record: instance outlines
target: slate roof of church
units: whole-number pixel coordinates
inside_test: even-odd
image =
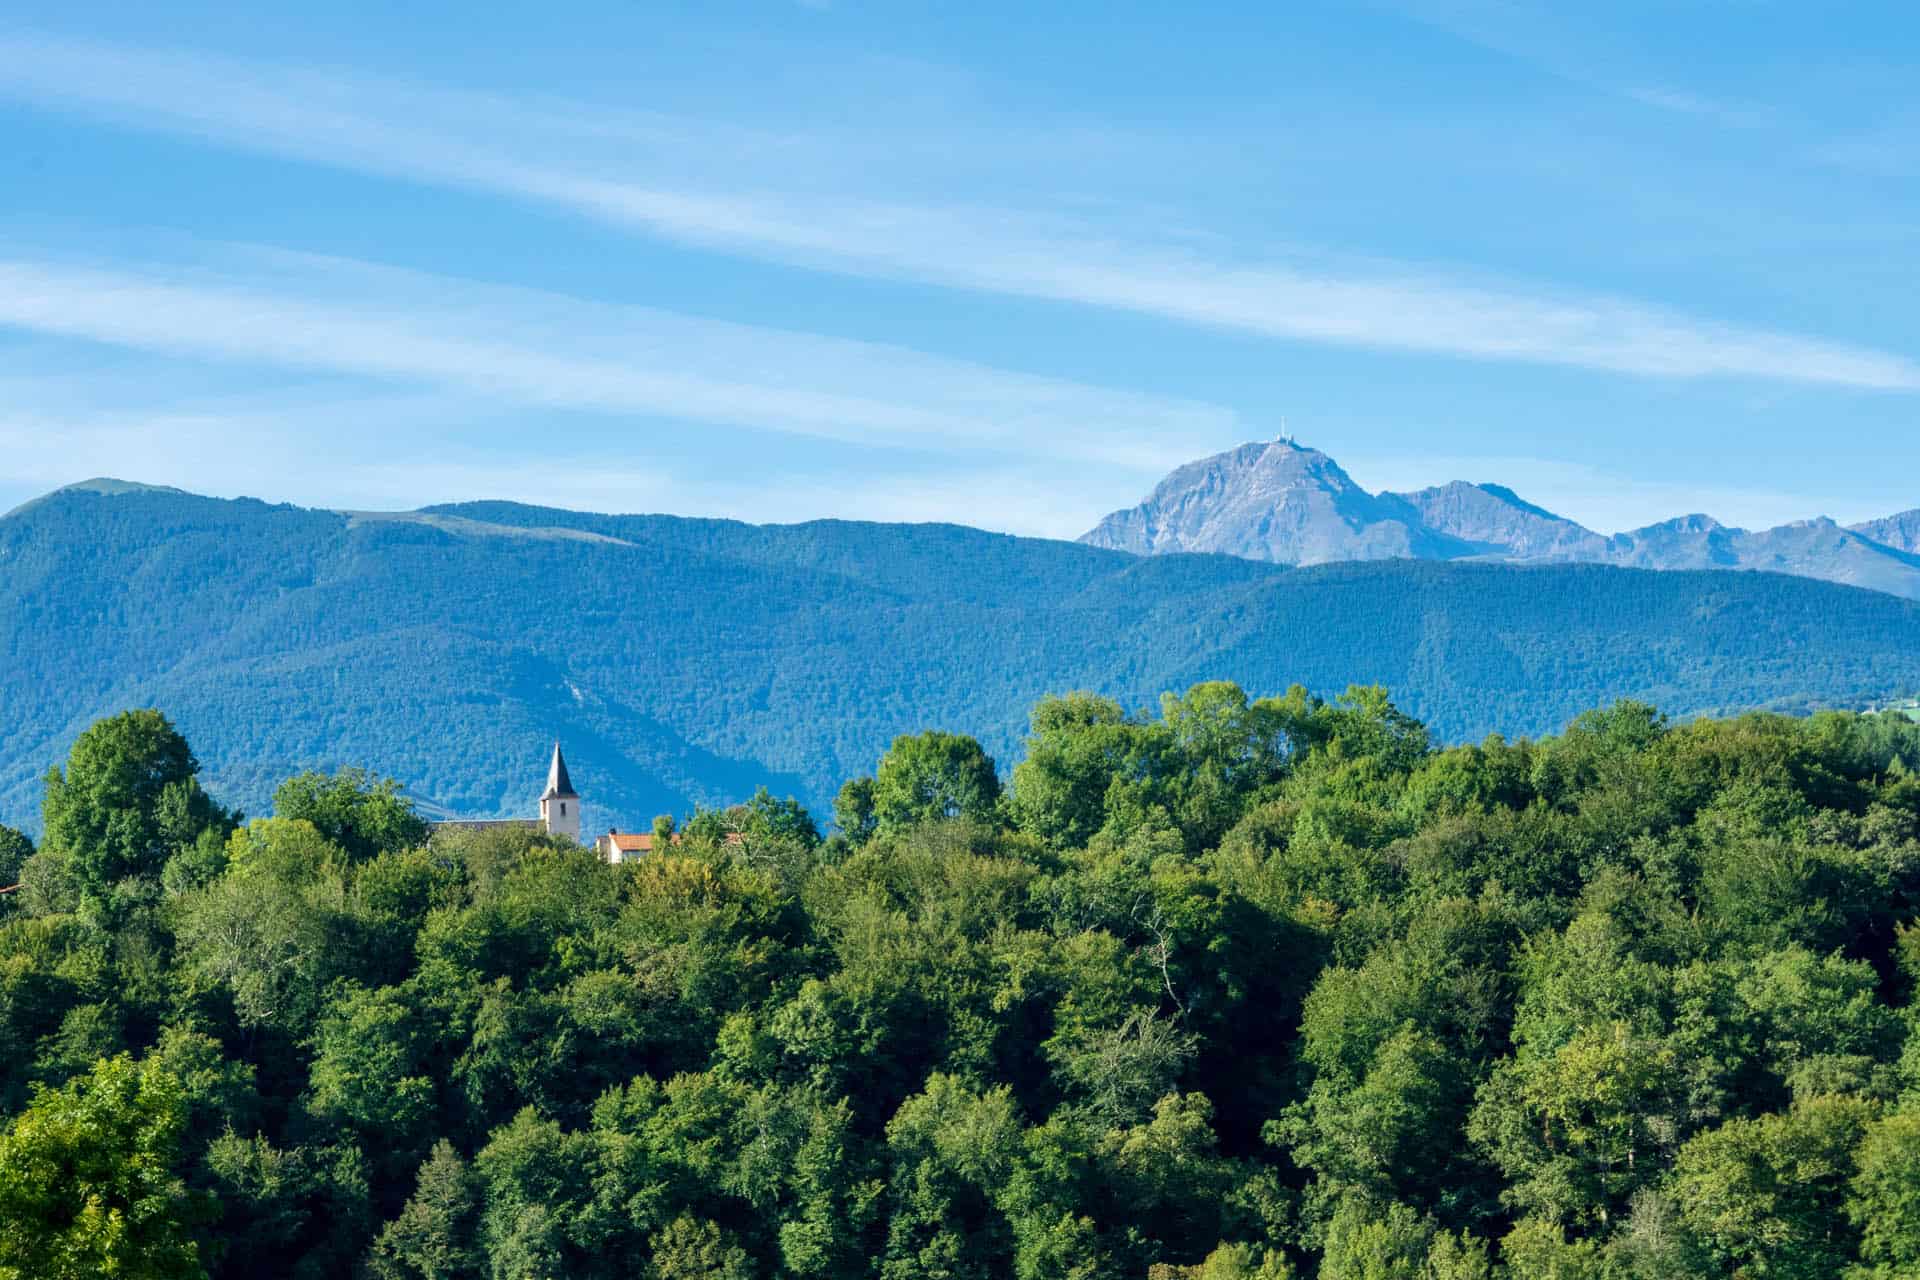
[[[551,798],[579,798],[573,789],[559,744],[555,742],[546,789],[541,798],[545,800]]]

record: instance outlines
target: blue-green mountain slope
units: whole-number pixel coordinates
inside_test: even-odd
[[[221,798],[260,812],[275,781],[300,768],[356,763],[406,779],[415,794],[446,813],[528,814],[554,738],[565,743],[593,830],[642,826],[653,813],[743,797],[760,783],[822,809],[843,778],[866,770],[893,735],[934,725],[977,734],[1003,760],[1014,751],[1030,703],[1046,692],[1091,687],[1136,705],[1200,679],[1230,677],[1256,692],[1379,681],[1447,739],[1552,731],[1582,709],[1632,694],[1677,713],[1862,702],[1920,690],[1920,604],[1827,583],[1762,573],[1648,572],[1589,565],[1522,566],[1390,560],[1299,569],[1219,555],[1148,556],[948,526],[825,522],[779,527],[656,516],[603,516],[483,502],[399,515],[328,512],[98,483],[58,492],[0,519],[0,822],[36,826],[40,776],[89,721],[130,705],[159,705],[189,734]]]

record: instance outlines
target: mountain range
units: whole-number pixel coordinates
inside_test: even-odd
[[[1282,439],[1243,446],[1175,469],[1141,505],[1109,515],[1080,540],[1089,545],[1143,554],[1213,552],[1291,565],[1394,558],[1531,564],[1588,563],[1651,569],[1750,569],[1812,577],[1920,600],[1920,509],[1846,528],[1822,517],[1758,531],[1728,527],[1704,515],[1689,515],[1625,533],[1605,536],[1526,501],[1503,485],[1457,482],[1409,493],[1368,493],[1325,453]]]
[[[1135,708],[1203,679],[1234,679],[1255,694],[1383,682],[1444,741],[1556,731],[1581,710],[1631,695],[1679,714],[1865,703],[1920,690],[1920,602],[1771,573],[1647,572],[1611,566],[1382,559],[1299,568],[1220,555],[1147,556],[947,525],[824,521],[779,527],[652,515],[601,515],[484,501],[399,513],[337,512],[96,481],[53,493],[0,520],[0,823],[36,827],[42,776],[93,719],[133,706],[160,706],[184,729],[222,800],[262,813],[278,780],[299,769],[359,765],[400,778],[431,814],[529,815],[555,739],[563,743],[593,831],[746,797],[760,784],[825,814],[841,781],[869,770],[894,735],[934,727],[976,734],[1004,766],[1017,759],[1031,704],[1045,693],[1092,688]]]

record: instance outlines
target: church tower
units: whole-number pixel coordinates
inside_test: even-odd
[[[578,841],[580,837],[581,823],[579,796],[573,789],[559,744],[555,742],[546,787],[540,801],[540,818],[543,830],[549,835],[564,835]]]

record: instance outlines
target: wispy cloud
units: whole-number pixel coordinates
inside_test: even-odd
[[[845,442],[944,451],[977,451],[1009,446],[1047,457],[1159,470],[1199,445],[1227,442],[1241,431],[1233,412],[1204,403],[1111,390],[938,358],[901,348],[707,320],[655,309],[604,304],[342,261],[259,251],[229,253],[224,270],[195,266],[104,268],[44,260],[0,260],[0,327],[153,351],[399,381],[511,404],[733,425]]]
[[[1815,148],[1814,157],[1823,163],[1884,179],[1909,180],[1920,175],[1920,113],[1904,112],[1869,129],[1833,139]]]
[[[1699,118],[1728,128],[1745,129],[1764,127],[1775,118],[1768,109],[1750,104],[1724,101],[1689,91],[1651,85],[1639,85],[1618,90],[1627,98],[1658,110]]]
[[[1664,83],[1648,83],[1624,68],[1643,61],[1626,49],[1605,47],[1618,41],[1614,31],[1569,7],[1502,0],[1380,0],[1381,6],[1461,40],[1603,95],[1625,99],[1659,111],[1693,118],[1726,128],[1751,129],[1779,123],[1779,115],[1773,108],[1753,102],[1735,101]]]
[[[324,506],[404,507],[492,495],[594,510],[672,510],[774,522],[822,517],[953,521],[1023,533],[1072,537],[1174,464],[1253,434],[1232,411],[1205,403],[1105,389],[862,343],[271,251],[203,246],[196,261],[109,268],[53,259],[0,260],[0,329],[35,335],[45,347],[24,374],[0,363],[0,509],[90,474],[109,474],[224,496],[243,494]],[[220,391],[223,371],[245,370],[247,391]],[[1063,466],[1076,477],[1073,493],[1059,490]],[[783,435],[804,447],[764,448]]]
[[[556,207],[665,240],[818,269],[1100,307],[1279,339],[1588,368],[1642,376],[1752,378],[1905,392],[1920,389],[1920,362],[1900,353],[1723,323],[1628,299],[1580,295],[1523,283],[1480,280],[1406,264],[1271,257],[1224,243],[1194,243],[1027,211],[809,194],[805,181],[760,162],[780,149],[776,139],[658,117],[394,85],[303,69],[20,38],[0,41],[0,95],[128,126],[162,130],[348,169],[487,192]],[[786,187],[768,188],[769,175],[792,179]]]

